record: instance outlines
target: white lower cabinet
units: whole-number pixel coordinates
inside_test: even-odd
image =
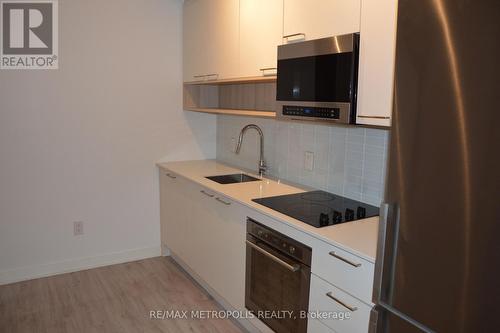
[[[189,247],[185,241],[188,237],[187,230],[187,223],[190,219],[189,198],[189,194],[185,192],[191,183],[170,171],[160,170],[160,208],[161,230],[162,252],[166,247],[170,250],[174,252],[183,259],[188,258]]]
[[[316,315],[321,316],[320,321],[338,333],[367,333],[368,329],[370,312],[370,307],[364,303],[353,297],[336,287],[313,274],[311,274],[311,281],[309,311]]]
[[[218,195],[210,190],[198,187],[192,201],[197,203],[191,207],[193,214],[189,229],[189,242],[196,252],[188,264],[204,279],[206,283],[235,308],[244,309],[245,271],[245,257],[246,217],[243,210],[239,208],[237,203],[225,197]]]
[[[308,322],[308,330],[307,328],[308,333],[337,333],[317,319],[309,319]]]
[[[312,261],[312,272],[333,284],[340,287],[366,303],[371,303],[372,295],[374,271],[374,264],[341,249],[321,241],[314,242]]]
[[[172,253],[184,262],[189,268],[234,309],[244,311],[246,255],[246,223],[247,216],[305,244],[312,248],[312,268],[309,304],[310,318],[308,322],[308,332],[313,333],[367,333],[368,327],[373,271],[373,264],[363,259],[286,225],[245,206],[172,172],[160,169],[161,232],[162,245],[168,247]],[[269,329],[255,319],[253,323],[258,331],[269,333]],[[350,315],[349,319],[340,320],[337,315]],[[323,318],[328,315],[333,318]]]
[[[233,307],[239,310],[244,310],[245,270],[245,264],[246,250],[245,246],[246,230],[246,211],[244,207],[229,199],[171,172],[160,170],[161,221],[162,243],[166,246],[226,301]]]

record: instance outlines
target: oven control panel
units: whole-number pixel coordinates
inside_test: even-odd
[[[283,115],[290,116],[312,117],[316,118],[335,119],[340,119],[340,108],[317,107],[313,107],[297,106],[284,105],[282,111]]]
[[[275,247],[279,248],[282,252],[286,252],[292,255],[296,254],[300,255],[295,247],[284,240],[279,237],[277,237],[271,233],[263,231],[264,230],[258,230],[256,234],[260,237],[259,238],[269,243],[272,243]]]
[[[311,248],[293,239],[274,230],[252,220],[248,218],[247,229],[248,234],[253,235],[253,236],[283,253],[295,258],[306,264],[310,264],[311,256]]]

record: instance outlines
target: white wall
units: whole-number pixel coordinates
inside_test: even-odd
[[[233,151],[232,138],[237,138],[242,127],[247,124],[254,123],[260,126],[264,133],[265,141],[264,154],[269,168],[268,174],[286,180],[320,189],[378,206],[382,202],[385,183],[386,165],[388,145],[388,130],[336,125],[325,125],[302,122],[292,122],[253,118],[219,115],[217,127],[217,159],[244,168],[256,170],[258,165],[259,155],[258,134],[254,131],[248,131],[245,136],[240,154],[236,155]],[[309,171],[304,168],[304,156],[306,151],[314,152],[314,166],[313,171]]]
[[[182,111],[182,30],[182,2],[178,0],[59,0],[60,69],[51,71],[0,71],[0,284],[69,270],[156,255],[160,252],[158,182],[155,163],[159,160],[210,158],[215,157],[215,117]],[[73,237],[73,221],[84,221],[84,236]]]

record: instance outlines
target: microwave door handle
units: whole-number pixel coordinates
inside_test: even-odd
[[[300,270],[300,265],[297,264],[291,265],[287,263],[281,259],[277,257],[253,243],[247,240],[246,239],[246,244],[248,245],[259,252],[275,262],[281,265],[289,270],[293,272],[296,272]]]

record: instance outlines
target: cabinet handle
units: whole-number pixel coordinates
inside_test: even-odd
[[[216,200],[228,206],[228,205],[232,205],[231,204],[230,202],[227,202],[223,200],[218,197],[214,199],[216,199]]]
[[[193,78],[197,78],[195,79],[202,78],[212,77],[214,76],[215,78],[211,80],[217,80],[219,75],[220,74],[214,73],[212,74],[198,75],[194,75]]]
[[[201,190],[200,191],[201,193],[211,198],[215,197],[213,196],[215,195],[205,192],[207,191]]]
[[[332,251],[328,254],[346,263],[355,267],[359,267],[363,264],[359,263],[355,263],[347,259],[340,256],[333,251]]]
[[[176,179],[177,177],[172,175],[168,173],[166,173],[166,176],[172,179]]]
[[[384,116],[369,116],[357,115],[357,117],[362,118],[380,119],[390,119],[390,117]]]
[[[261,68],[260,71],[261,71],[263,76],[268,76],[275,75],[275,74],[274,70],[275,71],[278,69],[275,67],[269,67],[265,68]],[[267,73],[266,75],[266,71],[273,71],[273,72]]]
[[[214,73],[212,74],[208,74],[204,76],[207,77],[216,77],[210,80],[217,80],[219,75],[220,74]]]
[[[353,307],[348,305],[344,302],[340,300],[334,296],[333,297],[333,292],[329,292],[325,294],[327,295],[326,296],[330,298],[339,304],[346,308],[352,312],[356,311],[357,309],[357,307]]]
[[[283,36],[283,39],[287,39],[291,37],[302,36],[303,36],[303,40],[304,39],[306,38],[306,34],[304,33],[293,33],[295,34],[291,34]]]

